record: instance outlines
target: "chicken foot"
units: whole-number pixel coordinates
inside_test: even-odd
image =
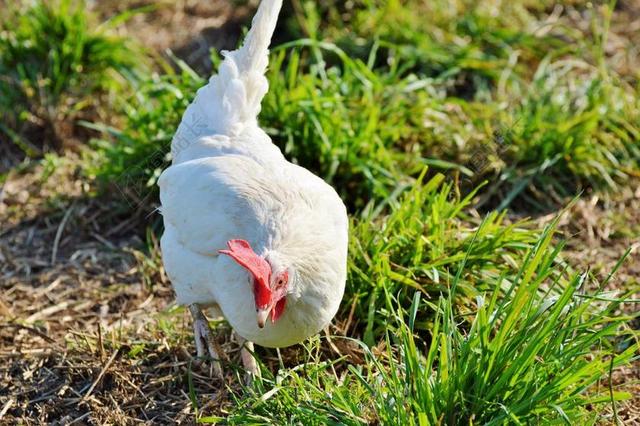
[[[215,376],[222,379],[224,376],[220,361],[220,357],[216,348],[213,338],[212,332],[207,319],[197,304],[192,304],[188,306],[193,319],[193,325],[196,349],[198,358],[203,358],[207,356],[207,352],[212,359],[212,368]]]

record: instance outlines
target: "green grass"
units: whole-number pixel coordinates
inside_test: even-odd
[[[504,208],[517,199],[529,207],[548,209],[551,191],[556,206],[586,187],[612,188],[640,171],[640,104],[637,87],[628,84],[609,67],[604,51],[614,3],[600,5],[595,9],[588,3],[576,2],[566,8],[590,12],[592,22],[587,32],[565,24],[565,19],[542,23],[552,4],[524,1],[512,3],[391,1],[361,0],[344,7],[330,2],[318,7],[311,2],[297,2],[296,23],[289,25],[315,40],[332,41],[348,55],[350,64],[359,59],[368,64],[368,72],[362,72],[365,86],[376,87],[376,79],[368,76],[373,73],[391,89],[411,78],[422,82],[406,100],[407,106],[394,105],[391,111],[407,110],[407,116],[400,118],[405,127],[386,122],[389,112],[381,110],[376,133],[397,129],[391,144],[414,155],[401,155],[400,169],[416,174],[416,170],[402,163],[413,157],[447,160],[466,168],[466,175],[476,183],[490,177],[493,186],[489,191],[496,207]],[[343,80],[335,86],[353,88],[347,73],[354,68],[329,57],[326,62],[343,70]],[[353,115],[369,117],[367,106],[357,105]],[[378,97],[372,97],[381,108],[387,104]]]
[[[260,120],[289,159],[312,170],[336,187],[353,208],[361,210],[369,200],[387,200],[399,185],[410,183],[430,161],[420,153],[419,142],[422,138],[421,115],[435,101],[428,96],[436,91],[429,82],[412,77],[402,78],[396,69],[376,73],[371,65],[375,60],[375,50],[368,61],[350,58],[335,45],[302,40],[277,49],[269,73],[270,91],[264,102]],[[323,64],[326,57],[333,57],[338,64],[324,69]],[[456,168],[455,164],[440,162],[440,166]]]
[[[161,75],[153,74],[142,80],[138,89],[133,97],[129,99],[124,108],[125,125],[120,129],[102,124],[84,123],[87,127],[103,132],[104,138],[94,140],[92,144],[95,150],[87,152],[88,162],[87,173],[91,178],[95,178],[102,189],[112,188],[114,183],[119,187],[135,208],[143,201],[148,202],[157,198],[157,180],[161,172],[170,162],[168,155],[172,138],[186,108],[199,88],[205,83],[205,79],[199,76],[180,60],[180,72],[174,72],[167,66],[167,74]]]
[[[373,42],[379,40],[387,58],[381,57],[377,64],[383,67],[401,60],[405,69],[418,73],[449,80],[448,89],[450,93],[471,97],[497,83],[503,72],[516,55],[520,57],[518,71],[527,72],[527,64],[534,63],[544,57],[551,47],[558,51],[569,46],[559,38],[571,33],[558,26],[544,33],[537,31],[537,15],[546,7],[538,2],[523,1],[511,3],[452,1],[440,1],[428,2],[405,0],[382,1],[376,0],[357,0],[346,6],[341,2],[329,1],[317,6],[317,2],[305,1],[297,2],[297,32],[315,39],[333,41],[353,55],[365,58]]]
[[[269,75],[271,89],[264,102],[260,121],[289,159],[313,171],[338,188],[352,211],[362,210],[370,200],[380,202],[389,198],[399,186],[411,184],[427,164],[434,170],[461,175],[470,182],[464,187],[469,190],[488,178],[491,182],[486,194],[494,207],[505,208],[516,200],[522,205],[545,210],[550,204],[560,205],[586,187],[615,189],[617,185],[640,173],[640,101],[636,91],[614,75],[608,74],[585,61],[543,59],[531,77],[521,75],[508,77],[506,83],[472,99],[449,94],[448,89],[455,76],[432,78],[427,75],[408,71],[411,59],[400,56],[389,66],[379,67],[378,63],[390,54],[382,48],[382,42],[373,45],[364,59],[355,58],[334,44],[304,39],[274,48]],[[128,106],[127,121],[122,129],[111,132],[117,144],[105,144],[107,162],[95,173],[106,181],[125,179],[152,192],[159,172],[169,161],[164,155],[184,109],[203,80],[181,63],[181,72],[149,79]],[[504,75],[514,75],[515,69],[506,69]]]
[[[508,194],[505,190],[502,196],[503,204],[520,195],[527,185],[548,193],[557,194],[557,201],[569,197],[585,186],[614,189],[618,184],[626,181],[640,170],[640,103],[637,92],[612,76],[603,75],[593,66],[575,59],[552,62],[544,61],[537,70],[532,81],[521,89],[521,100],[513,106],[512,111],[503,111],[503,120],[515,123],[509,129],[506,139],[498,149],[508,161],[499,172],[501,181],[511,182]]]
[[[482,227],[479,219],[471,216],[470,204],[477,192],[472,192],[463,198],[457,195],[453,183],[446,183],[443,174],[437,174],[424,184],[420,181],[383,205],[372,205],[361,215],[354,218],[352,224],[348,283],[343,303],[343,317],[353,310],[354,329],[361,330],[366,344],[373,345],[383,335],[395,309],[388,295],[393,295],[394,300],[404,306],[410,305],[414,292],[418,291],[428,298],[437,299],[438,295],[449,292],[449,285],[457,275],[457,304],[468,307],[478,295],[493,288],[502,276],[501,286],[505,288],[516,279],[518,268],[524,261],[527,251],[536,241],[538,234],[527,222],[506,224],[505,215],[494,212],[484,217]],[[435,304],[424,303],[418,315],[418,328],[426,329],[433,318]],[[466,258],[465,270],[460,269],[461,261]]]
[[[273,50],[269,78],[271,85],[260,120],[290,159],[312,170],[337,187],[355,212],[362,209],[370,200],[383,201],[400,185],[410,184],[427,164],[434,170],[462,173],[467,191],[486,179],[492,181],[486,196],[492,207],[504,208],[514,203],[545,210],[551,198],[556,206],[586,187],[611,188],[640,173],[640,102],[637,90],[609,70],[602,51],[610,15],[594,13],[593,34],[585,35],[558,22],[540,34],[539,28],[547,6],[524,2],[495,8],[487,2],[423,4],[412,0],[385,2],[366,0],[342,9],[329,5],[317,6],[310,2],[295,2],[291,33],[311,36]],[[91,119],[94,128],[105,130],[110,123],[108,142],[99,144],[101,155],[89,174],[129,189],[134,198],[155,197],[155,182],[161,169],[168,164],[168,144],[184,109],[204,80],[182,63],[177,73],[164,66],[162,74],[143,77],[135,95],[112,102],[124,103],[124,120],[96,113],[96,94],[116,93],[123,76],[135,75],[141,56],[123,39],[109,35],[108,28],[127,18],[126,14],[94,30],[92,17],[84,12],[82,4],[63,0],[52,5],[38,1],[28,8],[14,10],[3,26],[0,68],[7,76],[0,80],[1,108],[9,118],[0,130],[29,154],[37,153],[41,139],[58,146],[63,138],[73,136],[76,119]]]
[[[373,348],[355,340],[364,353],[363,361],[350,365],[347,357],[331,361],[320,358],[319,346],[325,343],[318,338],[306,345],[306,361],[299,365],[280,369],[275,377],[268,371],[235,400],[236,406],[225,420],[225,424],[395,424],[418,425],[451,424],[573,424],[581,420],[593,425],[598,413],[586,408],[629,398],[629,394],[596,385],[611,369],[632,361],[639,347],[625,343],[624,336],[631,336],[625,325],[630,317],[617,314],[620,306],[629,296],[612,299],[600,291],[584,292],[588,274],[568,274],[556,265],[559,250],[550,247],[554,229],[551,225],[528,252],[515,280],[508,287],[508,298],[497,289],[478,296],[475,310],[472,315],[458,311],[455,296],[462,272],[448,283],[452,291],[434,301],[425,300],[420,292],[415,293],[411,303],[396,303],[392,291],[385,292],[394,305],[383,343]],[[435,307],[436,316],[428,332],[419,328],[417,315],[425,306]],[[492,278],[494,289],[503,287],[504,276]],[[472,252],[470,248],[460,263],[460,271],[464,270]],[[547,279],[555,274],[567,277],[567,285],[560,286],[558,279]],[[345,337],[333,336],[334,342]],[[214,421],[203,417],[202,422]]]
[[[15,143],[28,155],[36,155],[45,148],[60,148],[64,139],[74,137],[74,121],[78,118],[97,119],[100,109],[109,103],[108,95],[112,96],[125,86],[126,78],[133,78],[137,71],[143,69],[144,57],[139,48],[132,47],[130,40],[110,34],[109,28],[119,22],[118,18],[98,26],[93,16],[86,12],[84,3],[67,0],[43,1],[39,0],[31,3],[21,2],[8,6],[5,17],[0,23],[0,109],[4,119],[0,126],[0,135]]]

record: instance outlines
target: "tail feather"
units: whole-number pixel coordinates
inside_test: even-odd
[[[232,54],[237,57],[237,63],[241,72],[254,72],[262,75],[265,73],[268,63],[268,48],[277,23],[279,13],[282,6],[282,0],[263,0],[252,22],[252,26],[245,39],[243,46]]]
[[[223,51],[224,58],[217,75],[212,76],[208,84],[199,90],[194,101],[187,109],[172,143],[172,151],[185,141],[206,135],[223,135],[232,136],[239,133],[248,125],[257,125],[257,117],[260,111],[262,99],[268,90],[268,81],[264,75],[268,65],[268,50],[282,4],[282,0],[262,0],[242,47],[232,52]]]

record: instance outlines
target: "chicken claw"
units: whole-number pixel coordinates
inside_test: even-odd
[[[197,304],[192,304],[188,306],[194,321],[193,324],[196,349],[198,358],[203,358],[207,356],[207,351],[212,360],[212,368],[215,376],[221,379],[224,377],[223,371],[220,362],[220,357],[216,349],[212,333],[207,319]]]

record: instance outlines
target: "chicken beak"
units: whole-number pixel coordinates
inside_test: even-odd
[[[257,321],[258,327],[262,329],[265,325],[271,309],[269,308],[265,308],[263,309],[259,309],[257,312]]]

